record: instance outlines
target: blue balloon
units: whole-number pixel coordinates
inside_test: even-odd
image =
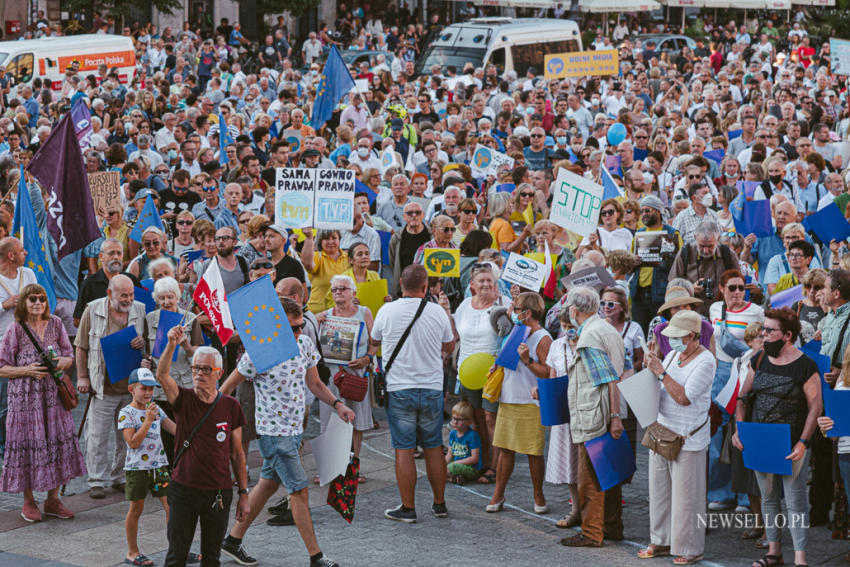
[[[627,134],[626,127],[621,123],[617,122],[610,126],[607,132],[607,139],[609,144],[613,146],[617,145],[625,139]]]

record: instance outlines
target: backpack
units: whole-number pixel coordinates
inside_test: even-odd
[[[731,250],[725,245],[719,243],[720,255],[725,267],[724,270],[735,269],[739,267],[733,258]],[[691,245],[685,245],[681,251],[681,257],[686,267],[689,263],[691,250]]]

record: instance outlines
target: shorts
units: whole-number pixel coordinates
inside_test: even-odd
[[[387,414],[393,449],[416,449],[417,443],[426,449],[440,447],[443,442],[442,435],[444,399],[442,391],[418,388],[388,392],[388,401]]]
[[[472,390],[468,389],[462,385],[460,385],[460,399],[470,404],[473,409],[483,409],[494,414],[498,412],[499,402],[492,402],[482,397],[483,388]]]
[[[149,492],[154,498],[166,497],[168,493],[168,485],[170,481],[170,476],[168,470],[164,467],[160,468],[145,470],[125,470],[125,501],[131,501],[144,500]]]
[[[260,435],[258,441],[258,449],[264,460],[260,474],[261,478],[284,485],[290,494],[300,491],[308,486],[307,476],[302,464],[299,451],[302,438],[302,434],[288,436],[276,436]]]

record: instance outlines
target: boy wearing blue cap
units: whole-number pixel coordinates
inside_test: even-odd
[[[146,368],[132,370],[128,380],[128,389],[132,396],[132,402],[120,411],[118,419],[118,429],[121,430],[128,447],[125,462],[125,499],[131,503],[125,521],[125,528],[128,550],[125,560],[126,564],[138,566],[153,566],[153,561],[139,551],[137,540],[138,522],[144,508],[144,502],[148,492],[160,500],[168,518],[167,488],[170,478],[168,470],[168,459],[161,440],[161,429],[174,435],[176,428],[175,423],[152,401],[154,388],[159,386],[151,371]]]

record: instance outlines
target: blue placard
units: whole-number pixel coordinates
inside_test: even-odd
[[[776,309],[784,307],[791,307],[794,303],[803,299],[802,283],[787,289],[776,293],[770,297],[770,303],[771,307]]]
[[[514,325],[514,326],[504,343],[500,352],[495,361],[495,365],[501,366],[506,369],[516,371],[519,361],[519,355],[517,351],[518,346],[526,340],[530,330],[526,325]]]
[[[149,279],[140,280],[140,286],[152,292],[154,291],[154,287],[155,281],[151,278],[147,278]]]
[[[742,129],[739,129],[735,130],[731,130],[727,132],[727,136],[729,141],[741,136],[743,131]]]
[[[149,313],[157,309],[157,305],[152,295],[151,291],[145,288],[139,287],[135,287],[134,300],[140,302],[144,304],[146,313]]]
[[[788,475],[792,474],[792,461],[785,458],[791,453],[791,437],[789,424],[737,422],[738,434],[743,447],[743,458],[745,467],[758,472]]]
[[[381,230],[377,231],[381,242],[382,260],[382,264],[388,266],[392,263],[390,261],[389,250],[389,244],[392,237],[392,233],[387,231],[379,231]]]
[[[826,437],[840,437],[850,435],[850,390],[834,390],[827,384],[822,383],[822,391],[824,407],[824,415],[834,420],[833,428],[826,432]]]
[[[565,375],[560,377],[545,379],[538,378],[538,387],[540,407],[541,423],[545,426],[554,426],[569,423],[570,417],[567,393],[568,381],[568,376]]]
[[[133,370],[139,368],[142,360],[142,350],[131,348],[130,343],[138,334],[134,326],[131,326],[100,339],[103,357],[110,382],[114,383],[126,379]]]
[[[624,430],[619,439],[614,439],[609,432],[597,438],[585,442],[585,448],[592,463],[600,486],[600,490],[604,491],[621,483],[631,477],[636,470],[635,457],[627,434]]]
[[[803,224],[807,231],[814,232],[823,244],[828,245],[833,239],[840,243],[850,236],[850,225],[847,221],[837,205],[833,202],[822,209],[814,213],[803,220]]]
[[[185,250],[181,255],[181,257],[185,258],[188,264],[192,264],[196,260],[204,257],[205,253],[204,250]]]
[[[152,356],[157,358],[161,357],[167,343],[167,333],[175,326],[180,323],[183,318],[182,314],[162,309],[159,314],[159,321],[156,335],[151,354]],[[178,345],[174,351],[172,361],[176,361],[179,349]]]
[[[648,150],[634,147],[633,150],[633,160],[637,161],[641,161],[647,158],[648,154]]]

